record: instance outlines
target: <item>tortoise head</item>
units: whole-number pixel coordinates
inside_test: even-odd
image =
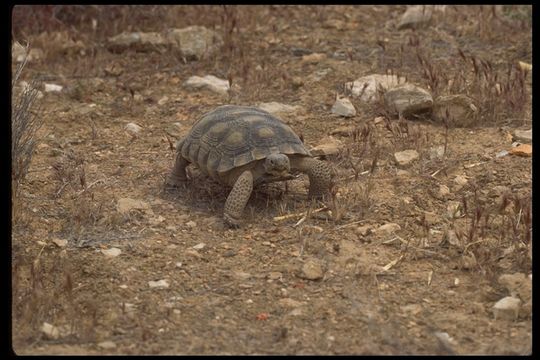
[[[273,176],[278,177],[288,176],[290,173],[290,162],[288,156],[284,154],[278,153],[280,154],[272,154],[266,157],[264,164],[264,168],[266,173]]]

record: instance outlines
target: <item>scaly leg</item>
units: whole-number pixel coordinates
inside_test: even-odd
[[[183,184],[188,180],[186,174],[186,168],[190,163],[182,156],[180,151],[183,141],[183,140],[178,142],[176,147],[177,149],[176,157],[174,166],[169,175],[167,181],[167,185],[174,186],[179,186]]]
[[[296,158],[292,163],[291,167],[307,174],[309,178],[310,185],[308,197],[311,198],[320,198],[329,193],[332,186],[332,171],[329,165],[325,162],[309,157]]]
[[[227,198],[224,209],[224,220],[227,225],[234,228],[239,227],[241,217],[244,209],[250,197],[253,187],[253,176],[250,170],[245,171],[239,176]]]

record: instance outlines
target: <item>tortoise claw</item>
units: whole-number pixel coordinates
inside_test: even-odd
[[[187,179],[183,179],[179,177],[173,175],[169,175],[165,183],[166,186],[172,188],[177,188],[181,187],[185,185],[187,181]]]
[[[223,219],[226,226],[227,227],[233,229],[238,229],[240,226],[240,222],[239,220],[234,218],[227,214],[224,214]]]

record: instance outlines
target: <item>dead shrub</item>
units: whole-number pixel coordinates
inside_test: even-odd
[[[18,65],[12,80],[12,111],[11,120],[12,142],[11,146],[12,162],[12,170],[11,174],[12,186],[12,200],[17,199],[19,192],[19,185],[26,177],[37,143],[37,133],[43,123],[43,119],[40,115],[40,103],[37,101],[39,81],[35,78],[29,83],[25,83],[21,88],[15,87],[19,82],[20,77],[26,62],[26,58],[29,50],[27,46],[25,59]]]

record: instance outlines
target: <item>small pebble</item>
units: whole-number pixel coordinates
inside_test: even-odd
[[[98,347],[99,347],[103,349],[108,350],[116,348],[116,344],[114,342],[110,341],[105,341],[98,343]]]
[[[44,83],[44,88],[45,92],[61,92],[63,88],[61,85],[51,84]]]
[[[151,288],[155,288],[164,289],[169,287],[169,284],[167,280],[160,280],[158,281],[149,281],[148,283]]]
[[[53,243],[59,247],[65,247],[67,245],[68,241],[64,239],[60,239],[56,238],[52,240]]]
[[[521,303],[520,299],[514,297],[508,296],[498,301],[493,307],[493,312],[496,319],[516,320],[518,316]]]
[[[48,338],[51,339],[57,339],[60,337],[60,333],[59,329],[55,326],[46,322],[44,322],[41,328],[42,333]]]
[[[121,250],[121,249],[113,247],[114,248],[106,249],[102,249],[101,252],[108,257],[115,257],[120,255],[122,251]]]
[[[134,123],[129,123],[125,126],[125,130],[129,133],[133,135],[136,135],[140,133],[142,129],[142,127]]]
[[[376,229],[376,232],[385,233],[389,234],[400,230],[401,228],[399,224],[393,223],[388,223],[384,225],[383,225]]]
[[[318,280],[322,278],[324,274],[323,269],[319,261],[317,261],[313,259],[310,259],[306,261],[302,267],[302,272],[300,276],[302,278],[309,280]]]

